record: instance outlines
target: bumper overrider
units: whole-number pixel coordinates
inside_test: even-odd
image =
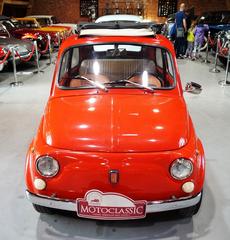
[[[201,199],[201,193],[200,193],[195,196],[191,197],[186,197],[175,199],[166,200],[152,201],[147,201],[146,206],[146,213],[162,212],[167,211],[180,209],[190,207],[196,205]],[[76,201],[65,200],[61,199],[48,197],[40,196],[33,194],[28,191],[26,191],[26,195],[28,200],[32,203],[38,205],[51,208],[69,211],[76,211],[77,207],[76,206]]]

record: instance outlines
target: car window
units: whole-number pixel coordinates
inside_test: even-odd
[[[1,21],[1,22],[8,30],[13,29],[16,27],[14,25],[11,21],[7,20],[3,20],[5,21]]]
[[[156,51],[156,60],[157,66],[160,66],[158,67],[163,68],[163,63],[162,54],[162,50],[159,48],[157,48]]]
[[[21,28],[24,26],[17,20],[12,18],[11,21],[11,22],[14,26],[14,28]]]
[[[10,37],[9,34],[5,28],[1,25],[0,26],[0,38],[6,38]]]
[[[79,62],[79,49],[78,48],[74,48],[72,52],[72,53],[71,67],[73,68],[77,66]]]
[[[51,17],[52,23],[55,24],[57,24],[61,22],[55,17]]]
[[[36,19],[40,25],[40,26],[44,27],[42,26],[45,26],[49,25],[49,19],[47,18],[38,18]]]
[[[20,24],[25,27],[30,28],[38,28],[38,26],[35,21],[29,20],[19,20]]]
[[[132,87],[128,84],[120,84],[121,81],[127,80],[131,82],[159,89],[170,89],[175,86],[174,73],[174,67],[171,59],[171,55],[167,50],[157,47],[143,45],[119,43],[113,43],[109,44],[87,45],[72,48],[67,51],[62,58],[59,76],[59,86],[66,88],[78,88],[95,87],[89,81],[93,81],[108,85],[108,88],[121,88]]]
[[[168,52],[166,54],[168,67],[168,71],[171,76],[173,76],[173,69],[172,60]]]
[[[69,65],[68,67],[69,61],[69,57],[70,51],[68,51],[64,56],[62,60],[62,63],[60,73],[60,77],[61,79],[66,77],[65,76],[67,73],[68,75],[69,69]]]

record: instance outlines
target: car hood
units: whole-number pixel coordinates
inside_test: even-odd
[[[189,136],[189,117],[184,100],[180,97],[174,97],[151,95],[111,95],[107,95],[75,96],[59,98],[54,98],[49,101],[44,115],[43,132],[44,139],[47,144],[56,148],[77,151],[112,152],[148,152],[172,150],[183,147],[188,142]]]
[[[21,36],[28,34],[38,34],[44,36],[42,37],[47,37],[47,33],[48,34],[55,36],[56,31],[42,31],[41,29],[41,31],[37,29],[27,28],[21,28],[14,30],[13,34],[18,35],[23,35]]]
[[[47,27],[43,27],[39,28],[40,31],[51,32],[64,32],[68,30],[67,27],[55,26],[45,26]]]
[[[8,50],[11,47],[15,47],[20,51],[31,51],[33,45],[30,41],[17,39],[13,37],[8,37],[10,38],[0,38],[0,46],[3,46],[7,48]]]

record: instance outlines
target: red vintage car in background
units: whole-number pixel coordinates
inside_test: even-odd
[[[8,63],[12,63],[13,61],[12,48],[14,48],[15,56],[15,60],[16,64],[19,63],[30,61],[35,56],[34,51],[34,46],[32,42],[27,40],[22,40],[15,38],[9,34],[9,33],[5,28],[0,21],[0,73]]]
[[[56,34],[52,32],[46,33],[38,31],[32,30],[34,29],[27,28],[19,23],[16,19],[12,19],[8,17],[4,16],[0,16],[0,24],[5,27],[6,31],[8,31],[11,36],[18,39],[25,40],[37,41],[38,47],[40,51],[40,53],[46,53],[48,52],[44,50],[47,50],[47,40],[48,42],[47,34],[49,34],[51,38],[51,45],[53,46],[58,45],[58,38]]]
[[[46,23],[41,20],[42,21],[37,21],[40,20],[32,17],[25,17],[23,18],[15,18],[19,23],[19,24],[36,32],[42,32],[46,34],[50,34],[50,36],[56,36],[56,38],[58,41],[56,45],[54,45],[59,47],[59,43],[60,43],[72,34],[71,28],[67,26],[66,27],[62,26],[46,26]]]
[[[183,96],[183,91],[176,61],[173,45],[163,36],[154,33],[148,24],[114,23],[116,24],[89,24],[83,26],[78,36],[72,36],[62,44],[58,57],[49,99],[37,133],[28,150],[25,173],[28,199],[32,202],[36,210],[42,213],[51,213],[56,209],[76,211],[78,216],[87,218],[100,219],[130,219],[143,218],[149,213],[175,210],[182,216],[191,216],[198,211],[201,203],[205,172],[205,161],[204,152],[201,141],[197,136]],[[201,91],[201,86],[191,83],[187,85],[187,91]]]

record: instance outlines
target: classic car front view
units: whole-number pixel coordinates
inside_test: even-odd
[[[30,146],[27,156],[25,172],[28,198],[33,204],[37,211],[50,213],[57,209],[76,211],[78,216],[96,219],[130,219],[143,218],[149,213],[176,210],[182,216],[191,216],[199,210],[202,197],[205,169],[205,162],[202,144],[196,134],[184,100],[182,87],[172,44],[163,36],[157,35],[145,24],[104,25],[100,24],[90,24],[83,27],[78,36],[72,36],[62,44],[59,53],[49,99],[37,133]]]

